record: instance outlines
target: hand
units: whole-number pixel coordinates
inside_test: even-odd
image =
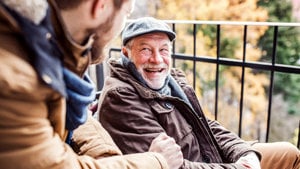
[[[149,151],[152,152],[156,152],[161,154],[166,160],[168,164],[170,169],[176,169],[180,168],[183,163],[183,157],[180,146],[176,144],[175,140],[164,133],[162,133],[154,139],[153,140],[150,146]]]
[[[236,163],[237,164],[238,164],[242,165],[248,169],[261,169],[260,162],[258,158],[255,153],[250,153],[240,158],[239,159]]]

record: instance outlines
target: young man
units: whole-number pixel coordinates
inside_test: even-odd
[[[0,160],[1,168],[10,169],[22,168],[35,169],[49,168],[54,169],[105,168],[158,169],[171,167],[178,168],[183,161],[180,149],[173,139],[163,134],[153,140],[153,144],[149,148],[150,152],[123,156],[110,137],[100,124],[89,115],[87,106],[94,100],[94,87],[85,72],[89,64],[101,62],[104,56],[102,51],[108,42],[120,33],[128,16],[133,9],[134,0],[59,0],[55,1],[37,0],[0,0],[0,85],[1,89],[0,94]],[[161,149],[161,147],[168,147],[168,149]]]
[[[123,43],[121,60],[111,60],[110,65],[111,75],[106,80],[99,102],[99,118],[101,123],[109,132],[114,140],[124,153],[129,153],[144,152],[148,150],[152,139],[156,137],[159,133],[164,132],[168,135],[173,137],[180,146],[185,160],[182,168],[213,169],[230,168],[273,169],[299,169],[300,163],[299,150],[290,144],[286,143],[258,143],[251,146],[241,139],[235,134],[227,130],[217,122],[207,119],[201,109],[200,105],[192,87],[188,85],[184,73],[176,69],[171,69],[171,44],[175,37],[175,33],[170,29],[168,25],[161,21],[148,17],[138,19],[128,25],[124,30],[122,36],[122,43]],[[130,140],[131,144],[127,144]]]

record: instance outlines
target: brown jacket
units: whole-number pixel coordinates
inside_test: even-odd
[[[88,121],[74,132],[74,140],[78,154],[75,153],[72,148],[64,142],[67,132],[65,129],[66,101],[60,94],[41,81],[35,69],[30,61],[32,57],[22,40],[19,37],[21,29],[17,22],[0,3],[0,107],[0,160],[1,168],[10,169],[48,169],[73,169],[86,168],[101,169],[109,168],[154,169],[167,168],[165,161],[159,154],[153,153],[144,153],[136,155],[123,156],[110,137],[100,124],[90,116]],[[55,29],[60,36],[61,48],[64,49],[64,64],[71,70],[80,76],[85,72],[90,62],[89,53],[85,56],[81,56],[82,52],[89,48],[92,42],[92,38],[84,47],[71,41],[68,35],[64,35],[63,31],[63,27],[57,19],[60,17],[54,17],[54,23],[58,24]],[[24,8],[23,2],[29,3],[32,1],[14,0],[17,9]],[[52,81],[47,76],[43,76],[44,80],[50,83]],[[30,10],[41,9],[37,6]]]
[[[171,74],[174,79],[171,91],[180,95],[180,91],[184,92],[190,102],[191,106],[186,102],[178,97],[164,95],[143,86],[124,68],[120,62],[114,60],[110,62],[111,77],[107,78],[99,101],[99,119],[103,126],[110,134],[123,153],[131,153],[144,152],[148,149],[152,139],[157,136],[160,132],[164,132],[175,139],[180,146],[185,160],[183,168],[203,169],[230,168],[243,168],[241,165],[234,164],[240,157],[253,150],[250,146],[242,140],[235,134],[227,130],[217,122],[206,119],[202,111],[199,103],[192,87],[188,85],[184,74],[176,69],[172,69]]]

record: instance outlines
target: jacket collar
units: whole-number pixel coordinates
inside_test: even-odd
[[[11,9],[18,13],[22,16],[33,22],[34,24],[38,25],[45,17],[47,12],[48,6],[48,4],[46,0],[6,0],[2,0],[3,5],[4,4]]]
[[[91,57],[91,51],[92,45],[94,41],[94,36],[92,35],[86,39],[86,43],[82,44],[78,44],[73,40],[68,32],[65,27],[59,11],[56,5],[55,0],[40,0],[1,0],[0,2],[12,10],[13,10],[37,25],[45,18],[48,8],[51,7],[53,12],[52,18],[53,26],[60,46],[64,56],[63,58],[64,66],[71,70],[73,72],[82,77],[84,74],[87,68],[90,63]],[[22,31],[15,19],[8,14],[6,10],[4,10],[0,5],[0,17],[3,18],[11,25],[7,31],[11,31],[13,30],[18,32]]]

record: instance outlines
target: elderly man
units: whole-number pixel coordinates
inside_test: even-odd
[[[95,96],[94,87],[86,73],[87,67],[92,63],[99,63],[103,58],[103,50],[108,42],[121,32],[128,15],[132,12],[134,0],[49,0],[49,4],[46,0],[0,0],[0,7],[0,85],[1,89],[0,94],[0,160],[1,168],[10,169],[20,168],[25,169],[73,169],[86,168],[101,169],[110,168],[151,169],[178,168],[183,163],[182,154],[179,147],[173,139],[163,134],[154,139],[149,149],[150,152],[123,156],[110,137],[100,124],[88,114],[88,105],[93,101]],[[169,147],[164,150],[160,147]]]
[[[148,150],[152,139],[160,133],[164,132],[175,139],[180,146],[185,160],[182,168],[216,169],[217,168],[271,169],[299,169],[299,150],[295,147],[288,143],[266,144],[259,143],[252,147],[235,134],[227,130],[217,122],[207,119],[204,114],[192,87],[188,85],[184,73],[176,69],[171,69],[171,46],[172,42],[175,38],[175,33],[170,29],[168,25],[161,21],[150,17],[138,19],[127,26],[123,32],[122,37],[122,54],[120,60],[111,60],[110,65],[111,75],[106,80],[99,102],[99,119],[102,124],[110,133],[114,140],[124,153],[129,153],[144,152]]]

